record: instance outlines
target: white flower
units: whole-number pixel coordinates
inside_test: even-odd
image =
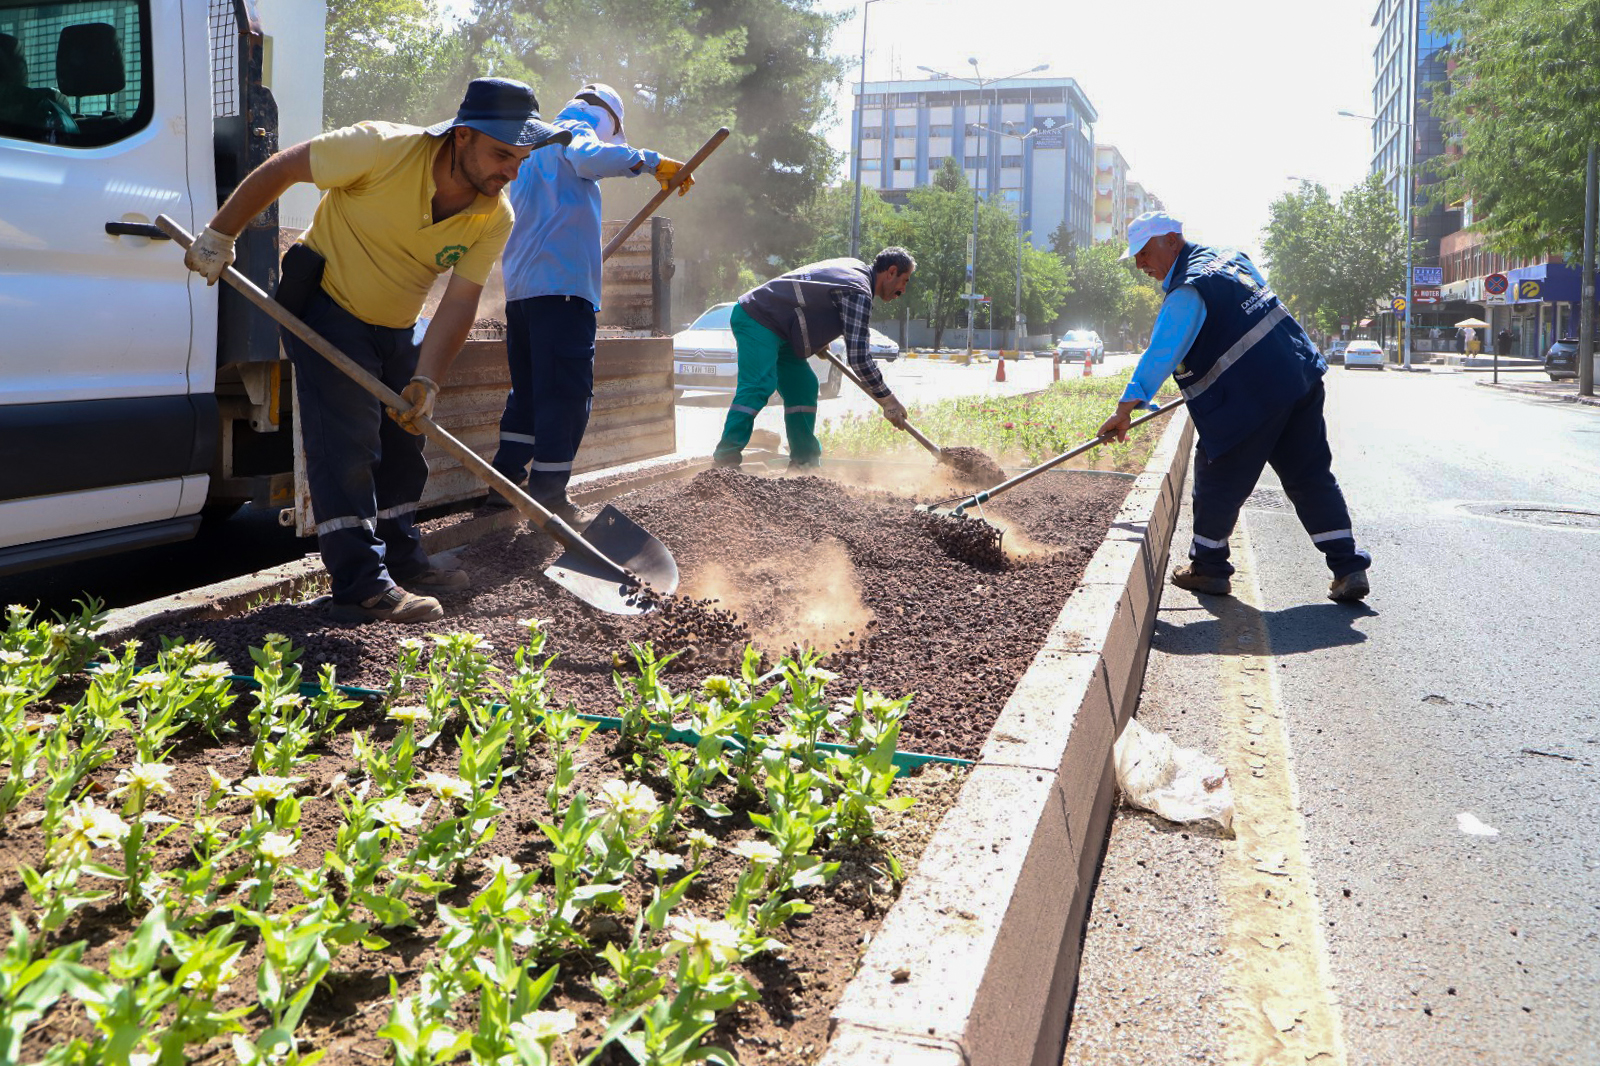
[[[211,793],[213,795],[225,792],[229,789],[230,782],[219,774],[215,768],[207,766],[207,772]]]
[[[185,672],[185,676],[190,679],[205,682],[223,680],[229,675],[231,668],[228,663],[218,663],[212,662],[197,664],[188,668]]]
[[[136,694],[143,694],[158,688],[165,684],[168,679],[168,674],[158,670],[148,670],[133,677],[130,682],[130,686]]]
[[[121,664],[116,662],[97,663],[88,668],[87,672],[95,676],[110,677],[115,675],[121,671]]]
[[[195,818],[193,825],[194,838],[198,841],[213,845],[219,841],[223,834],[224,819],[216,816],[202,816]]]
[[[257,805],[286,798],[292,793],[293,785],[302,780],[298,777],[288,777],[272,775],[258,775],[244,778],[232,789],[235,795],[252,799]]]
[[[774,846],[768,842],[760,840],[746,840],[733,845],[731,850],[754,866],[769,867],[779,863],[783,854]]]
[[[675,950],[687,950],[703,959],[719,962],[737,962],[741,956],[740,937],[736,928],[726,921],[711,921],[692,915],[671,915],[667,922],[668,937]]]
[[[422,650],[424,646],[422,641],[418,638],[414,637],[404,637],[398,643],[400,647],[408,651],[418,651]]]
[[[544,631],[545,627],[551,622],[551,619],[527,618],[517,620],[517,625],[536,631]]]
[[[157,762],[135,761],[129,768],[119,773],[115,780],[120,783],[126,783],[129,788],[137,788],[148,794],[166,794],[172,792],[172,787],[168,780],[173,768],[169,765]]]
[[[716,839],[708,833],[703,830],[697,828],[688,831],[685,838],[693,851],[702,851],[714,847],[716,843]]]
[[[9,665],[19,665],[27,661],[28,657],[25,653],[8,649],[6,650],[0,650],[0,662]]]
[[[390,708],[387,714],[387,718],[409,725],[415,725],[427,722],[431,716],[431,712],[424,706],[397,706]]]
[[[660,803],[656,796],[645,785],[613,778],[602,786],[600,799],[611,811],[616,820],[631,832],[647,823],[659,811]]]
[[[573,1031],[577,1026],[577,1019],[573,1012],[566,1009],[554,1011],[532,1011],[510,1025],[513,1033],[548,1047],[565,1034]]]
[[[300,842],[289,835],[270,832],[264,835],[258,845],[258,853],[261,858],[276,864],[286,862],[298,849]]]
[[[642,857],[647,868],[658,875],[665,874],[683,867],[683,861],[676,855],[655,850],[650,850]]]
[[[425,808],[408,803],[402,796],[391,796],[373,805],[369,810],[377,821],[397,829],[415,828],[421,824],[425,813]]]
[[[769,747],[775,747],[788,754],[803,750],[807,744],[805,738],[789,730],[785,730],[771,737],[768,742]]]
[[[274,696],[271,701],[272,708],[277,709],[291,710],[300,707],[304,701],[304,697],[297,693],[281,693]]]
[[[515,881],[521,876],[523,869],[518,863],[504,855],[494,855],[483,860],[483,864],[489,872],[491,880],[498,876],[503,877],[508,885]]]
[[[420,786],[443,801],[465,800],[471,796],[471,787],[458,778],[436,772],[428,772]]]
[[[58,835],[52,845],[51,852],[85,854],[90,850],[121,842],[132,829],[115,811],[98,806],[92,798],[69,804],[60,821]]]

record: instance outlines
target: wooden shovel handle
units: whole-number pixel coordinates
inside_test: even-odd
[[[718,129],[684,165],[674,174],[667,187],[659,191],[604,247],[602,260],[608,259],[644,221],[648,219],[701,163],[729,137],[730,131],[726,126]]]
[[[942,458],[942,449],[923,434],[907,420],[902,428],[938,460]],[[823,348],[821,355],[836,367],[859,388],[871,395],[864,384],[851,369],[828,350]]]

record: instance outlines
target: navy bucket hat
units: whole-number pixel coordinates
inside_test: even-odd
[[[504,143],[515,146],[531,146],[536,149],[551,144],[569,144],[572,136],[570,131],[542,122],[532,88],[520,81],[502,78],[480,78],[470,81],[456,116],[427,128],[426,133],[439,137],[458,125],[472,128]]]

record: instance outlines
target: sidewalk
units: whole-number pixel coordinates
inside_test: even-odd
[[[1579,396],[1577,389],[1577,384],[1575,380],[1557,381],[1518,381],[1512,382],[1502,381],[1497,384],[1489,380],[1480,380],[1475,384],[1536,396],[1547,399],[1600,407],[1600,396]]]

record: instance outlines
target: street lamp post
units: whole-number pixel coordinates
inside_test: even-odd
[[[972,237],[969,246],[968,269],[969,291],[966,295],[968,307],[967,350],[969,357],[972,351],[976,298],[976,270],[978,247],[980,187],[981,171],[974,182],[974,204]],[[977,87],[980,99],[984,89],[999,82],[1049,69],[1048,63],[999,78],[983,78],[979,72],[977,58],[969,57],[968,63],[974,67],[974,76],[970,78],[954,76],[927,66],[919,66],[918,69],[940,78],[972,84]],[[993,156],[989,144],[984,144],[986,154],[976,158],[992,162]],[[999,92],[997,87],[994,92],[996,106],[999,107]],[[984,130],[988,128],[972,124]]]
[[[1413,260],[1414,238],[1413,204],[1414,194],[1413,162],[1414,140],[1412,122],[1361,115],[1342,110],[1337,113],[1343,117],[1357,118],[1377,123],[1387,123],[1403,128],[1406,141],[1404,169],[1404,209],[1406,252],[1404,321],[1402,325],[1403,367],[1406,372],[1412,370],[1411,351],[1411,323],[1413,312]]]
[[[1017,207],[1017,263],[1013,329],[1016,349],[1020,352],[1023,324],[1022,305],[1023,227],[1022,204],[1020,198]],[[997,136],[1017,140],[1020,148],[1025,148],[1026,141],[1039,132],[1037,128],[1030,128],[1026,134],[1020,134],[979,126],[987,133]]]
[[[862,173],[861,156],[865,110],[864,103],[865,71],[867,40],[867,23],[870,4],[880,0],[863,0],[863,16],[861,65],[859,73],[856,126],[854,138],[853,162],[855,174],[850,246],[850,258],[859,258],[860,244],[860,221],[862,186]]]

